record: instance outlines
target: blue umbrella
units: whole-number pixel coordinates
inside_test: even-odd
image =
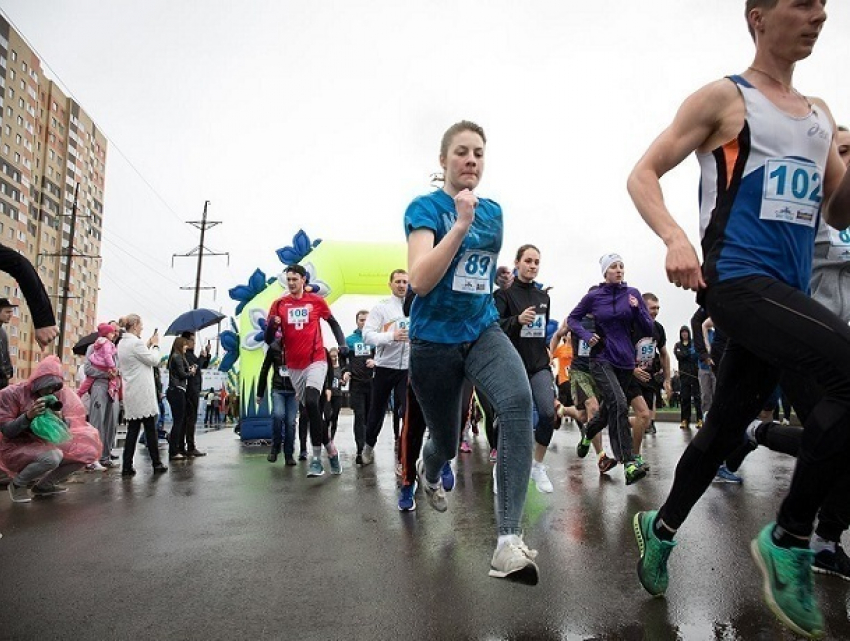
[[[213,310],[204,308],[200,308],[180,315],[173,321],[164,334],[177,336],[184,332],[196,332],[202,329],[216,324],[225,319],[225,315]]]

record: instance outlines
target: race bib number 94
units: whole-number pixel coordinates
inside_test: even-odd
[[[822,200],[822,174],[815,164],[795,159],[785,158],[781,159],[770,159],[766,161],[760,219],[770,220],[814,227],[817,221],[817,216]]]
[[[520,331],[521,338],[545,338],[545,315],[541,314],[537,314],[533,322],[529,325],[523,325]]]
[[[477,250],[468,250],[461,257],[458,263],[453,276],[452,289],[455,291],[473,294],[491,294],[491,280],[495,267],[496,257],[493,253]]]
[[[831,260],[841,260],[846,262],[850,262],[850,227],[840,231],[829,226],[829,237],[830,243],[828,257]]]

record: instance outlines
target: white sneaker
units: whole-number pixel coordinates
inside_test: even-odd
[[[432,507],[439,512],[445,512],[447,509],[447,502],[444,489],[440,482],[435,489],[431,487],[425,475],[424,462],[421,458],[416,463],[416,468],[420,486],[422,487]]]
[[[496,465],[495,463],[493,466],[492,478],[493,476],[493,483],[492,490],[494,495],[498,494],[497,480]]]
[[[542,493],[552,493],[554,489],[546,470],[547,468],[541,463],[533,462],[531,470],[531,478],[535,483],[538,491]]]
[[[374,460],[374,448],[368,445],[364,446],[362,453],[362,465],[371,465]]]
[[[529,549],[519,536],[513,536],[509,541],[498,547],[493,554],[489,576],[497,578],[508,578],[535,586],[538,581],[538,568],[535,562],[537,551]]]
[[[86,466],[85,469],[88,472],[94,472],[103,471],[107,469],[98,461]]]

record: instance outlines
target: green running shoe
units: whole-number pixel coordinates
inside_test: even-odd
[[[643,587],[653,596],[662,596],[666,591],[669,581],[667,569],[667,562],[672,549],[676,546],[676,542],[659,539],[652,530],[657,511],[637,512],[633,518],[633,528],[640,552],[640,558],[637,564],[638,577]]]
[[[758,536],[751,542],[751,553],[763,575],[763,588],[765,600],[770,608],[782,623],[796,633],[811,639],[821,638],[824,634],[824,622],[813,591],[813,577],[812,566],[815,554],[809,548],[783,548],[774,543],[771,536],[775,523],[770,523],[762,529]]]
[[[583,436],[580,441],[576,447],[576,452],[579,458],[584,458],[589,451],[591,445],[591,441]]]

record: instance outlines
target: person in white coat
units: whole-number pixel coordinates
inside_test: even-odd
[[[125,418],[129,421],[123,453],[122,476],[133,476],[136,472],[132,465],[141,427],[144,429],[146,443],[151,459],[154,474],[166,472],[168,468],[162,464],[159,453],[156,423],[159,410],[153,369],[159,365],[159,336],[155,332],[146,343],[141,340],[143,325],[141,317],[133,313],[123,318],[123,326],[126,331],[118,345],[118,358],[121,365],[121,374],[123,381]]]

